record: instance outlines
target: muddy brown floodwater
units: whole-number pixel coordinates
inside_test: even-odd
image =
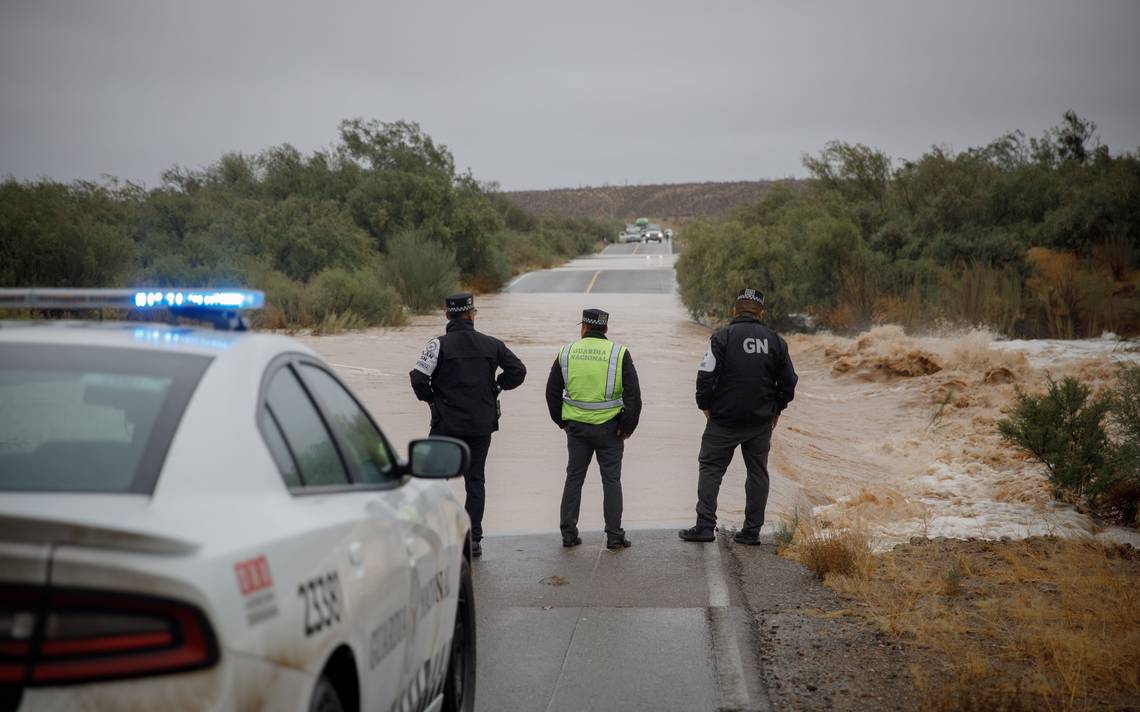
[[[1103,382],[1112,378],[1114,360],[1140,358],[1133,346],[1096,342],[995,342],[984,332],[912,339],[894,327],[881,327],[854,340],[824,335],[788,337],[800,381],[796,398],[778,425],[770,461],[773,479],[766,528],[798,511],[835,526],[865,526],[881,548],[915,536],[989,537],[1100,532],[1086,516],[1052,501],[1041,469],[1002,446],[993,427],[1018,386],[1034,388],[1048,371],[1056,376],[1072,373]],[[697,456],[704,419],[693,403],[696,366],[705,350],[710,330],[691,321],[674,294],[505,293],[478,297],[477,329],[503,339],[528,366],[527,380],[521,388],[503,394],[501,429],[494,437],[487,468],[486,533],[556,530],[565,463],[565,437],[548,418],[544,397],[547,375],[560,345],[577,337],[581,308],[599,307],[611,312],[610,337],[629,347],[641,380],[644,406],[640,427],[628,443],[623,465],[624,523],[627,528],[686,525],[694,520]],[[407,375],[426,341],[443,332],[444,320],[439,314],[414,317],[407,327],[302,339],[326,358],[363,399],[397,447],[428,432],[429,410],[412,395]],[[721,523],[738,527],[743,518],[744,469],[737,456],[724,480],[720,500]],[[594,465],[583,490],[582,528],[602,529],[600,480]],[[1102,534],[1137,543],[1135,532],[1112,529]],[[450,483],[462,499],[462,481]]]

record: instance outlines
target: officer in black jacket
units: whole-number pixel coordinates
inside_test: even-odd
[[[471,450],[470,470],[464,475],[466,494],[465,507],[471,519],[472,556],[481,556],[482,522],[485,504],[485,465],[491,441],[491,434],[498,429],[498,392],[519,387],[525,379],[527,369],[502,341],[476,331],[474,324],[476,312],[471,294],[464,293],[447,296],[445,303],[447,319],[446,334],[429,342],[410,374],[411,385],[418,399],[429,403],[431,410],[430,434],[454,437],[464,441]]]
[[[784,340],[761,322],[764,314],[764,297],[757,289],[743,289],[734,304],[732,323],[711,336],[709,349],[699,367],[696,384],[696,403],[708,418],[700,449],[696,526],[679,531],[680,538],[687,541],[710,542],[715,540],[717,498],[722,479],[737,447],[741,447],[747,471],[745,523],[734,539],[740,544],[758,544],[769,491],[767,463],[772,433],[781,413],[793,399],[797,378]]]

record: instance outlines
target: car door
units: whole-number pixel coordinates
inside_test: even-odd
[[[407,685],[405,659],[408,646],[410,567],[397,517],[380,495],[385,487],[399,486],[394,460],[386,442],[369,442],[368,430],[346,413],[328,373],[305,358],[295,358],[279,364],[268,380],[261,428],[295,498],[300,515],[311,523],[309,534],[295,544],[288,578],[296,594],[294,601],[299,607],[292,619],[304,641],[316,641],[325,660],[342,643],[352,650],[360,683],[361,709],[389,709],[398,701]],[[372,446],[371,457],[363,452]]]
[[[462,543],[447,522],[439,486],[426,482],[414,480],[399,491],[389,494],[399,519],[410,561],[412,578],[416,593],[414,598],[415,620],[414,635],[410,641],[408,663],[410,686],[429,700],[442,691],[448,658],[449,642],[453,631]]]
[[[453,598],[455,583],[447,566],[443,540],[451,528],[431,520],[430,484],[413,480],[393,482],[393,475],[400,472],[388,443],[365,409],[326,367],[314,361],[301,365],[301,373],[329,414],[334,430],[343,440],[359,485],[375,488],[376,496],[385,502],[384,512],[394,514],[394,522],[398,527],[406,563],[410,568],[407,614],[399,621],[407,641],[404,656],[405,684],[404,703],[414,707],[428,701],[441,690],[447,662],[445,645],[452,629],[450,621],[442,620],[445,601]],[[383,524],[386,532],[394,523],[391,518]],[[457,560],[459,548],[453,547]]]
[[[406,608],[384,626],[380,654],[402,655],[404,675],[402,704],[416,707],[430,695],[436,680],[443,681],[440,661],[431,657],[440,643],[431,607],[424,604],[438,594],[441,583],[437,575],[439,546],[431,547],[427,543],[431,536],[418,531],[414,532],[406,525],[409,517],[415,519],[412,503],[423,485],[412,480],[404,480],[398,462],[385,438],[365,409],[327,367],[316,362],[307,362],[300,365],[300,372],[327,413],[335,434],[342,443],[357,486],[369,488],[383,506],[376,508],[373,524],[387,536],[396,531],[402,547],[399,552],[410,574],[402,590],[407,600]],[[404,643],[399,650],[389,645],[397,638]],[[383,584],[394,590],[397,582],[390,580]]]

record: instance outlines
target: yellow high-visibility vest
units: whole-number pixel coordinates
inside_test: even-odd
[[[563,347],[559,353],[559,361],[564,381],[562,419],[593,424],[599,424],[609,421],[623,409],[622,365],[626,351],[626,347],[603,338],[586,337]]]

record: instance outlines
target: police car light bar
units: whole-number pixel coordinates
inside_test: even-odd
[[[263,308],[265,302],[264,293],[257,290],[229,289],[179,289],[175,290],[105,289],[6,288],[0,290],[0,309],[104,309],[149,310],[168,309],[172,310],[230,312]]]
[[[0,309],[55,309],[70,310],[119,309],[137,312],[156,312],[210,322],[218,329],[243,331],[249,328],[248,322],[239,312],[263,308],[265,301],[264,293],[257,290],[231,289],[107,289],[7,288],[0,290]]]
[[[136,291],[133,297],[134,307],[138,309],[151,308],[188,308],[211,309],[226,311],[259,309],[264,306],[264,293],[256,290],[192,290],[156,291]]]

